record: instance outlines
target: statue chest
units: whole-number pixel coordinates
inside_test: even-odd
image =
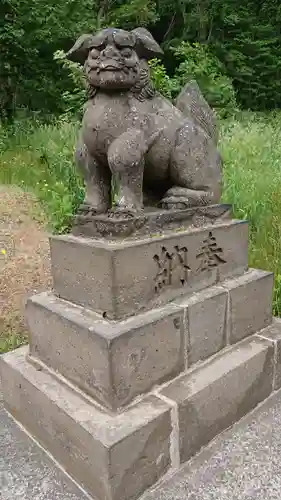
[[[146,120],[134,104],[129,99],[122,96],[118,98],[108,98],[108,95],[106,99],[97,98],[92,102],[89,103],[86,109],[83,120],[83,139],[90,153],[94,156],[98,157],[105,156],[111,143],[124,132],[130,128],[144,128]]]

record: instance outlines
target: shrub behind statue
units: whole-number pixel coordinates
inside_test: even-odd
[[[181,93],[176,102],[176,106],[155,91],[150,79],[148,60],[162,54],[161,48],[146,29],[138,28],[130,32],[119,29],[108,28],[94,35],[82,35],[68,53],[68,58],[83,63],[89,88],[89,99],[86,105],[76,157],[86,182],[86,197],[84,206],[94,213],[101,214],[112,210],[114,214],[136,214],[143,209],[144,203],[168,209],[214,204],[219,202],[221,193],[221,158],[217,148],[215,117],[196,85],[188,85]],[[111,192],[112,178],[118,186],[118,193],[114,208],[112,207]]]

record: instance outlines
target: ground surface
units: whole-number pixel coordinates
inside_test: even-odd
[[[265,403],[215,440],[209,447],[204,450],[186,466],[158,489],[151,493],[145,495],[141,500],[280,500],[281,495],[281,391],[274,395]]]
[[[203,451],[190,463],[182,468],[180,472],[164,482],[156,489],[144,495],[140,500],[280,500],[281,496],[281,391],[273,396],[264,404],[214,441],[211,446]],[[88,498],[73,482],[58,469],[48,456],[23,432],[4,410],[0,408],[0,500],[84,500]]]
[[[8,415],[2,407],[0,409],[0,500],[86,500],[88,497],[82,493],[79,489],[53,462],[45,453],[42,449],[37,446],[14,422]]]
[[[15,346],[21,342],[26,330],[24,315],[24,308],[27,296],[50,287],[51,283],[48,236],[46,229],[46,221],[42,209],[33,195],[14,187],[0,187],[0,352]]]

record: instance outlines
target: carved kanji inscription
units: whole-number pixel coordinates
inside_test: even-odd
[[[223,254],[223,249],[217,245],[216,238],[211,231],[208,235],[203,241],[203,243],[196,256],[196,260],[200,263],[199,264],[196,270],[197,275],[199,273],[218,266],[220,264],[226,263]]]
[[[173,247],[173,251],[169,252],[166,247],[163,246],[160,254],[156,254],[153,258],[157,265],[158,269],[155,278],[155,292],[160,291],[163,287],[168,286],[174,284],[180,284],[184,286],[187,283],[190,270],[191,270],[188,264],[188,251],[187,247],[179,247],[177,245]]]
[[[157,271],[154,279],[155,285],[155,292],[158,292],[167,286],[181,286],[187,285],[190,275],[196,276],[202,272],[212,269],[226,262],[222,248],[218,244],[211,230],[203,241],[196,254],[195,261],[191,267],[188,258],[188,248],[185,246],[173,246],[171,251],[164,246],[161,248],[161,252],[159,254],[155,254],[153,258],[157,266]]]

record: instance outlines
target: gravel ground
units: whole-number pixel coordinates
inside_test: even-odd
[[[28,296],[51,287],[50,263],[48,237],[46,226],[46,219],[39,204],[34,195],[27,193],[16,187],[0,186],[0,320],[0,351],[16,345],[21,342],[27,331],[25,324],[24,313],[25,303]]]

